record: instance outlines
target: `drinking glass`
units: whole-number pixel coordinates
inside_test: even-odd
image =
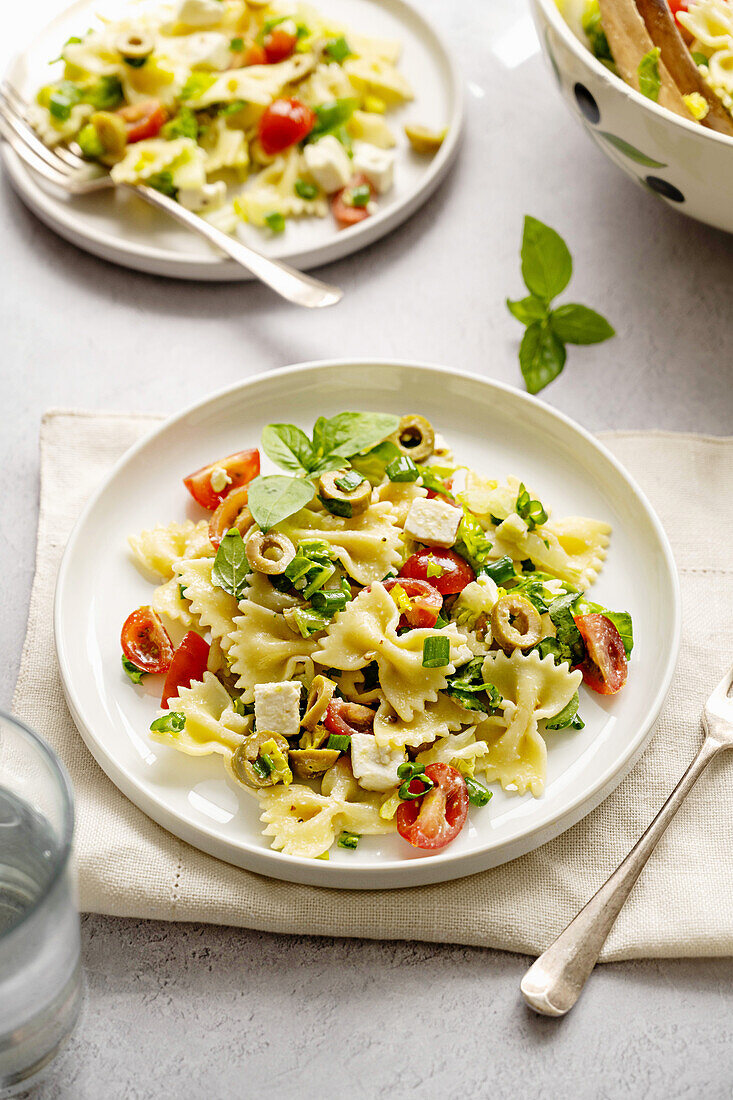
[[[69,1036],[78,1017],[81,1001],[80,930],[69,866],[69,857],[73,828],[73,802],[71,786],[66,771],[42,739],[19,721],[0,711],[0,1096],[5,1097],[30,1086]]]

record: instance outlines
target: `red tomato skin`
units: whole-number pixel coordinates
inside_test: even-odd
[[[599,612],[575,617],[575,623],[585,642],[588,655],[585,661],[578,666],[582,672],[584,681],[592,690],[602,695],[612,695],[620,691],[626,681],[628,674],[628,664],[622,640],[614,624],[605,616]]]
[[[316,115],[312,109],[296,98],[275,100],[265,111],[260,120],[258,132],[260,143],[266,155],[273,156],[281,152],[307,137],[315,125]]]
[[[150,99],[137,104],[120,108],[117,112],[127,125],[127,139],[128,145],[134,143],[157,136],[168,118],[168,112],[158,99]]]
[[[374,711],[365,706],[334,697],[330,702],[324,716],[323,723],[330,733],[341,736],[350,736],[355,733],[373,733]]]
[[[434,585],[425,580],[410,578],[396,578],[384,582],[385,589],[390,592],[398,583],[412,602],[412,608],[402,615],[399,625],[414,628],[432,628],[435,624],[442,609],[443,598]]]
[[[158,674],[168,671],[173,655],[173,645],[159,617],[149,606],[144,606],[131,613],[124,622],[121,633],[121,644],[124,656],[138,668],[147,673]]]
[[[183,479],[184,484],[195,500],[207,510],[214,511],[233,490],[250,483],[260,472],[260,455],[258,449],[254,448],[233,454],[200,469]],[[211,484],[211,476],[213,469],[218,466],[224,468],[231,480],[221,492],[215,492]]]
[[[440,594],[444,596],[461,592],[468,584],[475,580],[475,573],[467,561],[454,551],[437,547],[426,547],[419,550],[409,558],[401,568],[398,576],[425,580],[437,589]],[[443,573],[439,576],[427,577],[427,563],[431,559],[443,568]]]
[[[332,213],[340,228],[345,228],[358,223],[370,216],[366,207],[353,207],[344,201],[344,194],[354,188],[367,184],[370,188],[371,197],[374,198],[374,189],[365,176],[359,174],[352,179],[347,186],[332,196],[331,203]]]
[[[245,55],[245,66],[260,65],[267,64],[268,60],[267,55],[264,48],[257,43],[254,43],[247,48]]]
[[[244,537],[254,522],[251,512],[247,506],[248,494],[248,485],[243,485],[228,494],[214,512],[209,523],[209,539],[217,551],[226,532],[236,526],[240,533]]]
[[[271,32],[266,35],[263,41],[263,50],[268,64],[278,63],[291,57],[297,44],[297,36],[277,26]]]
[[[435,788],[421,798],[401,803],[396,812],[396,825],[401,836],[415,847],[430,850],[442,849],[455,838],[464,826],[468,813],[469,800],[465,779],[457,770],[443,763],[436,763],[425,767],[425,775],[435,783]]]
[[[161,708],[168,709],[169,699],[177,696],[180,688],[189,688],[194,680],[199,681],[203,679],[203,675],[207,668],[210,646],[196,631],[188,631],[174,654],[165,679],[161,701]]]

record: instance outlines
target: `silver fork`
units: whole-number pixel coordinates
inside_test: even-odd
[[[148,186],[123,184],[116,184],[108,173],[93,173],[91,165],[70,148],[62,146],[48,147],[39,137],[27,121],[27,106],[15,89],[6,82],[0,87],[0,135],[24,163],[43,178],[74,197],[110,188],[119,187],[135,192],[143,200],[167,213],[225,253],[288,301],[309,308],[320,308],[338,303],[344,294],[339,288],[323,283],[279,261],[266,257],[210,224],[169,197]]]
[[[525,1000],[536,1012],[550,1016],[563,1016],[573,1007],[593,969],[612,927],[649,857],[684,800],[712,759],[724,750],[733,748],[733,699],[730,694],[733,681],[733,666],[712,693],[703,710],[702,723],[706,735],[700,750],[655,818],[629,854],[604,884],[552,944],[535,962],[525,974],[520,987]]]

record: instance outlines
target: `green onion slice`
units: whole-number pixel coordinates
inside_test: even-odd
[[[426,668],[437,668],[447,666],[450,662],[450,643],[447,637],[440,635],[431,635],[425,639],[423,646],[423,655],[422,666]]]
[[[334,750],[341,752],[345,752],[349,750],[351,742],[351,737],[348,735],[340,735],[330,734],[326,747],[327,749]]]
[[[484,785],[470,777],[465,777],[466,786],[468,791],[469,803],[478,807],[482,807],[486,805],[491,798],[493,793]]]

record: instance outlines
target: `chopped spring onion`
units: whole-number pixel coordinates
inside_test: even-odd
[[[418,468],[412,460],[407,456],[401,456],[386,466],[386,474],[390,481],[399,483],[402,482],[415,482],[420,477]]]
[[[280,233],[285,231],[285,219],[282,213],[278,211],[274,211],[265,215],[264,222],[273,233]]]
[[[345,752],[349,750],[351,741],[351,737],[348,735],[342,735],[330,734],[328,741],[325,747],[331,750],[336,750],[340,752]]]
[[[318,189],[316,185],[307,181],[299,179],[295,183],[294,188],[297,195],[304,200],[312,200],[316,198],[318,194]]]
[[[271,775],[275,766],[271,757],[267,754],[261,754],[252,765],[253,769],[260,778],[265,779]]]
[[[402,780],[411,779],[423,774],[425,770],[425,765],[416,761],[412,762],[406,761],[398,766],[397,773],[398,778]]]
[[[313,610],[306,608],[295,608],[287,613],[286,618],[293,621],[297,627],[302,637],[307,638],[318,632],[326,629],[331,621],[332,616]]]
[[[293,584],[305,577],[313,566],[313,561],[299,552],[288,565],[284,572],[284,576],[288,578]]]
[[[516,576],[516,571],[512,560],[509,556],[505,556],[484,566],[481,570],[481,574],[490,577],[497,585],[501,585],[512,579]]]
[[[178,586],[179,595],[181,599],[186,599],[186,587],[180,583]]]
[[[437,668],[447,666],[450,662],[450,643],[448,637],[437,635],[431,635],[424,639],[422,666],[426,668]]]
[[[171,712],[162,715],[151,723],[150,730],[160,732],[180,732],[184,729],[186,722],[186,718],[185,714],[178,712]]]
[[[324,51],[330,58],[340,64],[353,54],[344,36],[339,36],[338,38],[332,39],[325,44]]]
[[[146,673],[138,667],[126,657],[122,654],[122,665],[125,672],[131,681],[136,684],[139,684]]]
[[[435,787],[435,783],[424,773],[420,773],[412,778],[405,780],[399,788],[398,793],[398,797],[403,801],[412,801],[420,798]],[[418,782],[422,785],[422,789],[415,791],[411,790],[412,783]]]
[[[306,599],[310,599],[315,592],[322,588],[335,572],[335,566],[329,563],[320,564],[315,563],[308,575],[308,582],[306,586],[303,590],[303,594]]]
[[[241,53],[244,49],[244,41],[242,37],[233,37],[230,42],[230,51]]]
[[[358,846],[360,838],[360,834],[352,833],[348,831],[344,830],[339,837],[337,843],[339,847],[347,849],[355,850]]]
[[[371,190],[368,184],[362,184],[351,189],[349,193],[350,205],[357,208],[365,208],[371,200]]]
[[[464,777],[468,791],[469,803],[475,806],[482,807],[488,803],[492,796],[492,792],[484,785],[470,777]]]
[[[350,587],[343,577],[341,590],[321,590],[314,592],[311,601],[314,611],[327,615],[331,618],[338,612],[343,611],[351,598]]]
[[[531,499],[524,483],[520,483],[520,487],[516,505],[516,511],[527,524],[529,532],[537,526],[547,522],[548,515],[540,501]]]
[[[335,486],[345,493],[351,492],[361,485],[364,480],[363,476],[353,469],[348,469],[342,476],[335,478]]]

